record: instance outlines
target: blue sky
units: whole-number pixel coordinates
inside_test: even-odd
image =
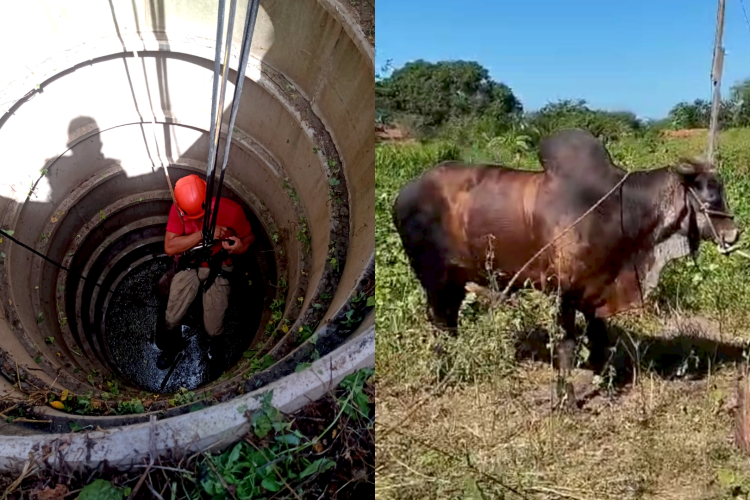
[[[420,58],[433,62],[441,60],[474,60],[486,67],[493,78],[510,86],[528,110],[537,109],[551,100],[582,97],[593,107],[632,111],[644,118],[663,118],[677,101],[711,97],[710,75],[717,6],[716,0],[500,0],[491,1],[471,0],[449,2],[444,0],[376,0],[376,70],[391,58],[395,67]],[[726,96],[732,83],[750,76],[750,32],[739,0],[726,0],[726,13],[724,43],[726,51],[722,91]],[[750,0],[743,1],[750,16]]]

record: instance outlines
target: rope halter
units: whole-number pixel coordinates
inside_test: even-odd
[[[701,199],[695,191],[693,187],[688,187],[688,191],[699,205],[699,209],[705,216],[717,244],[718,250],[722,254],[726,255],[736,250],[740,246],[738,244],[727,246],[724,241],[719,235],[713,223],[711,216],[734,220],[734,215],[722,211],[718,211],[710,208],[708,204]]]

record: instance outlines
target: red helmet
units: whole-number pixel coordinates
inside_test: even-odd
[[[196,175],[192,174],[178,180],[175,185],[174,192],[177,205],[188,219],[197,219],[203,216],[205,212],[205,208],[206,182]]]

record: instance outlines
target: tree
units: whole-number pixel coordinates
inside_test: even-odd
[[[708,128],[710,120],[711,105],[708,101],[701,99],[696,99],[691,103],[683,101],[676,104],[669,112],[669,119],[674,129],[683,129]]]
[[[553,103],[549,103],[536,112],[529,115],[528,121],[537,132],[536,137],[540,138],[557,130],[567,128],[578,128],[587,130],[596,136],[606,141],[614,140],[640,132],[644,126],[632,112],[596,110],[589,108],[585,100],[562,100]]]
[[[731,114],[731,121],[733,126],[742,127],[750,126],[750,77],[737,83],[731,87],[727,113]]]
[[[455,118],[488,116],[496,120],[508,120],[510,115],[520,114],[522,106],[509,87],[490,78],[487,70],[476,62],[466,61],[444,61],[433,63],[422,60],[418,60],[404,65],[376,83],[376,107],[385,108],[392,112],[421,116],[428,127],[438,127]]]
[[[696,99],[691,103],[683,101],[676,104],[670,111],[668,117],[670,123],[673,129],[684,129],[707,128],[710,126],[711,109],[711,102],[703,99]],[[723,101],[720,103],[718,119],[720,128],[737,125],[736,120],[733,116],[735,113],[736,105],[730,101]]]

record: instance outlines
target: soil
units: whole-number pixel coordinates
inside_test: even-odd
[[[377,142],[409,142],[411,139],[406,130],[394,125],[376,125],[375,136]]]
[[[662,134],[666,137],[679,138],[683,138],[696,136],[701,135],[707,133],[708,129],[699,128],[697,129],[692,129],[670,130],[665,130]]]
[[[342,0],[341,4],[347,11],[352,12],[354,17],[358,22],[364,33],[371,45],[374,45],[375,41],[375,9],[374,0]]]

